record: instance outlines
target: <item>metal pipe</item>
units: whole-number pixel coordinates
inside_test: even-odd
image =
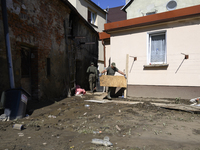
[[[104,67],[106,67],[106,53],[105,55],[106,51],[105,48],[106,50],[105,44],[103,39],[102,42],[104,53]]]
[[[14,77],[13,69],[12,60],[11,48],[10,44],[9,31],[8,26],[7,11],[6,0],[1,0],[2,14],[3,19],[4,31],[5,40],[7,55],[8,66],[9,76],[10,84],[10,88],[15,88]]]

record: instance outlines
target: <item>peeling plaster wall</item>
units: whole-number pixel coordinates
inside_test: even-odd
[[[69,24],[69,17],[72,10],[65,4],[60,0],[53,0],[55,1],[45,0],[42,1],[38,0],[7,0],[7,4],[8,20],[10,37],[15,80],[16,87],[22,87],[21,62],[21,49],[26,48],[30,49],[31,55],[31,89],[32,99],[47,100],[51,100],[55,98],[59,98],[66,97],[68,93],[69,88],[71,88],[69,82],[70,84],[69,72],[70,72],[68,56],[69,52],[73,49],[73,44],[74,40],[66,37],[69,31],[69,29],[65,27],[64,22],[66,22],[68,28]],[[83,36],[82,32],[84,32],[84,35],[89,38],[88,41],[94,40],[97,41],[98,34],[90,28],[75,14],[77,18],[75,22],[74,20],[75,25],[78,24],[79,28],[75,26],[74,30],[78,31],[78,34]],[[0,72],[5,71],[7,67],[6,68],[6,56],[4,42],[1,34],[0,37],[0,62],[5,65],[1,65]],[[98,44],[95,44],[95,46],[89,46],[87,49],[90,53],[94,51],[88,60],[81,59],[81,64],[89,64],[90,59],[94,57],[97,59],[98,57]],[[47,58],[50,58],[50,75],[47,75]],[[1,83],[0,87],[4,86],[3,87],[0,92],[9,88],[3,85],[9,84],[7,80],[3,83]],[[83,49],[82,57],[86,57],[86,49]],[[6,79],[7,73],[4,73],[1,77]],[[0,27],[2,26],[2,19],[0,14]],[[80,66],[86,73],[86,66],[84,67]],[[86,79],[86,74],[83,75],[82,80]],[[2,28],[0,28],[0,32],[2,34]],[[72,58],[76,60],[76,57]]]
[[[126,10],[127,14],[127,19],[135,18],[143,16],[147,15],[145,14],[147,13],[153,12],[155,11],[156,13],[160,13],[168,11],[166,7],[166,4],[171,0],[134,0],[129,7],[128,6]],[[177,9],[188,7],[200,4],[200,0],[176,0],[177,4]]]

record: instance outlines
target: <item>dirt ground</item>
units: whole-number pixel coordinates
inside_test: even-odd
[[[86,100],[93,100],[95,95],[88,94],[81,97],[75,96],[61,100],[51,104],[41,104],[29,102],[27,109],[29,109],[30,116],[25,118],[4,122],[0,122],[0,150],[200,150],[200,115],[195,113],[166,109],[158,107],[152,104],[150,99],[146,100],[130,98],[126,99],[115,98],[113,101],[128,101],[132,102],[141,101],[145,103],[131,104],[126,104],[114,102],[106,103],[98,103],[83,101]],[[92,139],[104,139],[105,136],[108,136],[113,146],[109,147],[102,145],[98,145],[91,143]],[[13,130],[13,125],[18,123],[24,125],[24,130]],[[170,99],[170,103],[176,103],[177,100]],[[188,101],[184,101],[179,100],[179,103],[188,103]],[[36,108],[31,110],[30,108]]]

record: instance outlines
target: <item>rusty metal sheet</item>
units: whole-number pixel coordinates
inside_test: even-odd
[[[127,81],[124,76],[116,76],[106,75],[102,75],[100,78],[100,86],[116,87],[120,87],[127,88]]]

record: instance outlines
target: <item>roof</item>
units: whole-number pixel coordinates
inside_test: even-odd
[[[99,35],[99,40],[108,39],[110,38],[110,34],[108,34],[105,32],[100,32]]]
[[[97,5],[91,0],[85,0],[91,3],[92,5],[96,7],[100,10],[105,13],[108,13],[106,11]]]
[[[126,13],[125,12],[121,10],[122,6],[117,7],[109,8],[107,12],[108,12],[107,17],[107,21],[108,23],[113,22],[124,20],[126,20]]]
[[[120,9],[124,11],[125,11],[125,9],[135,0],[130,0]]]
[[[200,5],[195,5],[197,6],[193,6],[184,8],[171,11],[155,14],[150,15],[136,18],[130,19],[127,20],[110,23],[104,24],[104,31],[108,33],[112,31],[120,30],[124,29],[128,29],[136,27],[140,27],[148,25],[152,25],[158,23],[162,23],[171,21],[175,21],[179,19],[183,19],[191,17],[198,16],[200,17]]]

